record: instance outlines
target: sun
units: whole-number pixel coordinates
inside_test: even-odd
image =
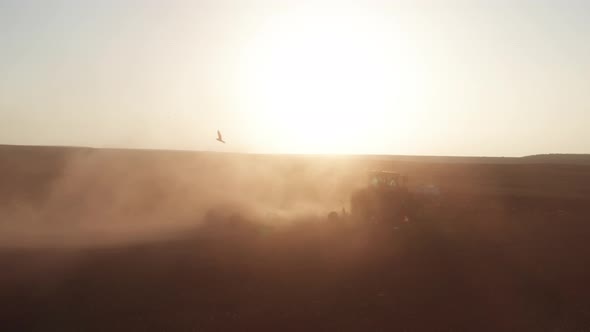
[[[408,71],[408,58],[391,46],[392,30],[370,17],[352,14],[348,15],[293,15],[276,17],[268,22],[263,30],[247,44],[242,55],[241,69],[238,88],[242,93],[241,108],[255,115],[262,130],[273,130],[275,150],[290,153],[370,153],[384,131],[392,130],[390,120],[400,115],[395,113],[407,92],[407,82],[411,75]]]

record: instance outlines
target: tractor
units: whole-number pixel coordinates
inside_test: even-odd
[[[351,216],[358,221],[376,223],[384,223],[401,224],[410,222],[413,218],[414,213],[416,209],[416,203],[413,195],[408,188],[408,181],[407,177],[398,173],[386,171],[368,171],[368,186],[358,190],[353,193],[350,202]]]

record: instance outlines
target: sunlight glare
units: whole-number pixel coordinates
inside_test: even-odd
[[[264,130],[273,130],[276,148],[291,153],[353,153],[361,151],[371,151],[371,145],[378,141],[382,130],[393,130],[386,124],[406,120],[400,111],[408,95],[411,78],[411,57],[401,38],[397,38],[392,26],[366,16],[358,15],[331,16],[321,15],[300,17],[292,15],[276,17],[268,23],[260,34],[245,47],[238,89],[245,94],[240,106],[253,113]]]

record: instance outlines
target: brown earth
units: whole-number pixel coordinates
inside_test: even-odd
[[[487,159],[451,162],[447,158],[418,160],[380,156],[367,157],[275,156],[157,151],[106,150],[0,146],[0,331],[250,331],[254,330],[417,331],[586,331],[590,329],[590,259],[590,165],[530,163],[525,160]],[[397,170],[408,174],[412,185],[435,183],[442,189],[442,208],[430,211],[404,230],[353,223],[350,219],[327,220],[327,212],[341,209],[352,191],[363,184],[365,169]]]

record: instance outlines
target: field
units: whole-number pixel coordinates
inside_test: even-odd
[[[0,146],[0,326],[2,331],[328,331],[590,331],[590,164],[574,158],[558,163],[551,158],[421,158],[374,156],[282,156],[156,151]],[[328,211],[346,209],[349,195],[364,184],[366,169],[393,169],[409,175],[410,185],[437,184],[443,193],[441,207],[407,230],[355,223],[347,219],[327,220]]]

